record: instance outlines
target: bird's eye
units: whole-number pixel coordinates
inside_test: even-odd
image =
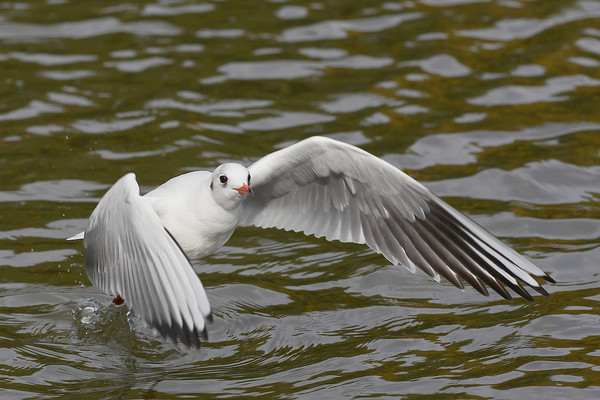
[[[226,184],[228,180],[228,178],[225,174],[221,174],[219,177],[219,181],[223,184]]]
[[[250,173],[248,173],[247,182],[247,183],[250,187],[250,182],[251,178]]]

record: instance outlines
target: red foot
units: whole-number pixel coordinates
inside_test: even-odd
[[[118,305],[119,305],[123,304],[125,300],[118,295],[111,301],[115,304]]]

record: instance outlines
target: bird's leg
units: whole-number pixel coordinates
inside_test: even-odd
[[[119,295],[117,295],[112,301],[114,304],[119,305],[123,304],[125,300]]]

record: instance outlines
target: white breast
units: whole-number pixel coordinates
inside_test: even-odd
[[[210,194],[210,173],[202,171],[189,173],[174,178],[144,196],[159,216],[162,223],[175,239],[189,258],[199,258],[209,255],[225,244],[239,223],[239,209],[232,211],[225,210],[216,203]]]

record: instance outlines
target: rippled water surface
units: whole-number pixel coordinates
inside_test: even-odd
[[[498,0],[332,1],[182,1],[135,2],[47,0],[0,3],[0,392],[2,398],[222,398],[315,399],[358,398],[515,399],[591,399],[600,397],[600,248],[600,1]],[[135,171],[144,192],[178,174],[234,161],[247,164],[276,149],[317,133],[356,144],[401,168],[530,258],[559,282],[547,287],[551,297],[536,296],[536,303],[481,296],[394,266],[361,246],[327,242],[303,235],[255,228],[240,229],[220,252],[193,265],[207,288],[216,318],[200,351],[166,343],[92,286],[85,274],[81,243],[63,240],[79,231],[104,191],[126,172]]]

